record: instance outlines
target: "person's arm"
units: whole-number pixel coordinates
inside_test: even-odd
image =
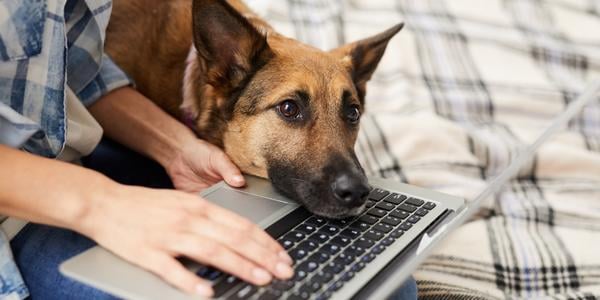
[[[196,192],[209,186],[223,179],[232,186],[244,186],[244,180],[239,170],[220,149],[196,137],[194,133],[182,123],[173,118],[136,90],[130,87],[124,87],[112,91],[90,106],[89,110],[102,126],[107,136],[132,149],[153,159],[161,164],[167,171],[177,189],[190,192]]]
[[[35,222],[72,229],[91,238],[109,250],[129,261],[155,273],[175,286],[188,292],[208,296],[212,294],[210,284],[184,268],[175,257],[186,256],[199,262],[209,264],[255,284],[266,284],[272,277],[285,278],[292,276],[291,261],[281,246],[262,230],[247,220],[194,195],[172,190],[161,190],[121,185],[96,172],[75,165],[36,156],[0,145],[0,213]]]

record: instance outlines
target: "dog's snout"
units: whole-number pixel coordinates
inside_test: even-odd
[[[341,174],[335,178],[335,179],[332,183],[332,190],[335,197],[342,205],[351,208],[360,206],[364,203],[369,192],[369,187],[363,178],[358,176],[354,176],[350,174]]]

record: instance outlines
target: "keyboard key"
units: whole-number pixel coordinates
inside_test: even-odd
[[[364,264],[371,262],[376,256],[376,255],[372,253],[369,253],[365,254],[365,255],[361,257],[361,262],[366,263]]]
[[[319,233],[324,233],[329,235],[332,236],[338,233],[339,232],[339,228],[331,225],[327,225],[319,229]]]
[[[332,273],[322,272],[316,275],[311,278],[311,282],[318,282],[322,285],[328,283],[333,277]]]
[[[218,278],[224,274],[220,271],[211,267],[203,266],[201,266],[196,273],[198,276],[210,281],[214,281]]]
[[[339,290],[344,284],[344,282],[340,280],[337,281],[333,283],[335,284],[332,284],[329,288],[329,290],[333,292]]]
[[[313,260],[310,260],[310,259],[303,262],[299,265],[298,265],[296,269],[297,271],[299,270],[303,271],[307,273],[310,273],[314,271],[319,267],[319,263]]]
[[[376,188],[372,190],[369,195],[368,198],[373,200],[375,201],[379,201],[389,194],[389,192],[379,188]]]
[[[292,279],[291,280],[295,282],[298,282],[303,280],[307,276],[307,272],[302,270],[296,270]]]
[[[285,239],[281,238],[283,239],[278,240],[280,244],[281,244],[283,248],[287,250],[288,249],[292,247],[295,243],[296,242],[289,240]]]
[[[288,280],[284,281],[278,280],[274,280],[270,286],[271,289],[279,290],[281,291],[285,291],[289,290],[293,288],[295,284],[295,282]]]
[[[360,236],[361,232],[359,230],[351,228],[350,228],[343,230],[338,237],[343,236],[353,239],[354,239]]]
[[[309,239],[314,241],[319,244],[322,244],[328,241],[330,237],[329,235],[323,233],[317,232],[310,236]]]
[[[372,228],[374,229],[384,233],[386,233],[390,232],[393,228],[391,225],[381,222],[377,224]]]
[[[307,224],[310,224],[316,227],[320,227],[326,224],[326,222],[327,222],[325,218],[314,216],[313,216],[304,222]]]
[[[340,280],[344,281],[346,282],[350,280],[354,277],[354,272],[350,271],[349,271],[345,273],[340,277],[339,281]]]
[[[300,293],[304,292],[308,293],[310,295],[315,294],[313,293],[317,291],[321,288],[322,284],[318,282],[308,282],[299,288]]]
[[[264,300],[274,300],[279,299],[282,295],[283,294],[281,291],[275,290],[268,290],[263,293],[264,294],[259,295],[259,299]]]
[[[341,235],[339,235],[337,236],[331,240],[331,243],[343,247],[347,245],[351,242],[351,239],[349,237]]]
[[[405,222],[401,224],[398,228],[404,231],[408,231],[412,226],[412,224],[408,222]]]
[[[314,241],[310,239],[300,243],[297,247],[298,248],[303,249],[309,252],[310,252],[318,248],[318,244]]]
[[[213,289],[214,291],[214,296],[216,297],[220,297],[230,290],[234,288],[234,287],[242,282],[242,281],[233,276],[229,275],[223,280],[214,285]]]
[[[350,255],[347,253],[343,252],[338,255],[334,261],[337,263],[341,263],[342,264],[347,265],[351,263],[355,260],[355,256],[351,255]]]
[[[373,246],[374,242],[372,240],[361,237],[361,238],[354,242],[353,244],[364,249],[367,249]]]
[[[297,261],[300,260],[305,257],[308,253],[305,249],[297,248],[290,252],[290,256],[295,260]]]
[[[323,263],[327,261],[330,257],[330,255],[324,252],[318,252],[310,256],[308,260],[317,261],[315,262]]]
[[[415,211],[416,211],[417,207],[414,206],[409,204],[404,203],[400,205],[399,204],[398,209],[411,213]]]
[[[376,202],[371,200],[367,200],[365,206],[366,204],[366,208],[370,208],[373,207],[376,203]]]
[[[420,219],[421,218],[415,215],[410,216],[407,220],[409,222],[413,224],[417,223]]]
[[[381,243],[382,244],[379,244],[373,247],[372,252],[373,253],[377,255],[381,253],[385,250],[386,246]]]
[[[398,229],[394,230],[391,234],[391,238],[392,237],[396,239],[400,237],[404,234],[404,231],[400,229]]]
[[[359,256],[365,252],[366,250],[366,249],[360,246],[356,245],[352,244],[354,245],[351,245],[347,248],[345,249],[343,253],[345,253],[349,255],[349,256],[353,256],[355,257]]]
[[[341,249],[341,247],[335,244],[327,244],[321,248],[321,250],[326,252],[331,255],[333,255],[340,251]]]
[[[423,207],[419,208],[415,213],[417,215],[421,217],[423,217],[430,211]]]
[[[312,225],[308,224],[302,224],[296,228],[294,229],[301,232],[302,232],[306,234],[310,234],[314,232],[316,229],[316,227]]]
[[[288,300],[305,300],[310,298],[310,295],[304,295],[298,292],[295,293],[287,297]]]
[[[337,274],[344,270],[344,265],[338,264],[334,262],[331,262],[328,264],[323,268],[323,272],[329,273],[332,274]]]
[[[366,264],[364,262],[360,261],[356,263],[349,269],[353,272],[356,273],[363,269],[364,268]]]
[[[395,240],[395,238],[391,236],[390,237],[386,237],[388,238],[383,239],[381,243],[386,246],[390,246]]]
[[[384,201],[392,203],[398,205],[396,204],[401,204],[407,197],[404,195],[393,193],[393,194],[385,198]]]
[[[363,232],[367,230],[371,227],[370,224],[361,221],[357,221],[353,223],[349,226],[352,228],[360,231]]]
[[[381,222],[388,224],[392,226],[395,226],[401,223],[401,219],[398,218],[391,215],[389,215],[384,218],[383,218]]]
[[[403,219],[407,218],[410,214],[408,212],[398,209],[396,209],[390,213],[390,216],[397,217],[395,218]]]
[[[421,200],[422,199],[413,198],[409,198],[409,199],[405,201],[405,203],[413,205],[418,207],[419,206],[423,205],[425,201]]]
[[[240,289],[236,294],[235,292],[233,299],[245,299],[249,298],[257,291],[257,287],[247,284],[245,286]]]
[[[430,210],[436,207],[436,204],[432,202],[428,202],[424,204],[423,207],[429,210]]]
[[[283,240],[291,240],[289,241],[297,242],[305,238],[305,234],[295,231],[291,231],[290,233],[286,234],[283,238]]]
[[[381,218],[387,214],[387,211],[377,207],[374,208],[372,208],[366,213],[369,215],[365,215],[359,218],[359,220],[366,222],[366,223],[373,224],[379,220],[376,218]],[[368,216],[371,215],[373,216]],[[374,216],[376,217],[371,217]],[[369,223],[372,222],[374,223]]]
[[[371,229],[373,230],[370,230],[366,233],[363,236],[363,237],[373,241],[377,241],[383,238],[384,234],[382,232],[375,230]]]
[[[379,208],[388,211],[393,210],[395,207],[395,205],[389,202],[386,202],[385,201],[378,203],[376,206],[376,208]]]
[[[355,219],[353,218],[344,218],[346,219],[333,220],[329,220],[328,222],[329,224],[339,228],[343,228],[349,225]]]

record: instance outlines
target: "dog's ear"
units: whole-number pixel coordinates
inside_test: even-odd
[[[267,43],[266,35],[261,33],[243,16],[224,0],[194,0],[192,9],[193,21],[194,45],[199,55],[207,62],[207,82],[216,88],[226,92],[231,92],[241,85],[250,75],[265,64],[272,55],[271,51]]]
[[[330,51],[334,54],[340,56],[343,61],[347,64],[358,93],[359,98],[363,101],[366,90],[366,83],[371,77],[383,55],[390,39],[401,30],[404,24],[400,23],[374,36],[342,46]]]

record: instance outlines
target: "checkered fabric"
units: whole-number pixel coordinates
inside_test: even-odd
[[[279,0],[271,2],[262,15],[280,32],[326,50],[376,33],[402,21],[407,25],[391,42],[379,67],[368,87],[367,98],[368,115],[363,116],[357,150],[364,167],[372,175],[394,178],[471,199],[527,145],[531,143],[600,71],[600,2],[596,0],[496,0],[479,1],[397,0],[357,0],[353,1],[325,0]],[[420,298],[482,299],[513,298],[593,299],[600,296],[600,96],[569,123],[568,127],[542,146],[533,159],[493,198],[486,201],[478,216],[451,234],[416,273]]]

